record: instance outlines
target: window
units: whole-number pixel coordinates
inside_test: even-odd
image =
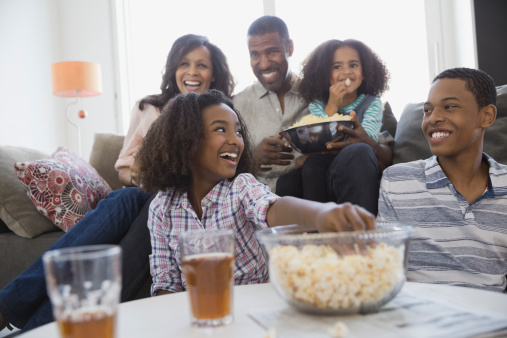
[[[127,49],[128,67],[124,68],[128,75],[130,86],[127,94],[123,89],[120,96],[127,96],[131,108],[137,99],[160,92],[161,75],[170,47],[177,37],[190,33],[205,35],[227,55],[231,70],[237,82],[236,93],[256,80],[250,68],[246,39],[246,32],[251,22],[265,13],[264,6],[270,7],[267,12],[273,11],[286,22],[295,45],[294,55],[291,59],[291,67],[294,72],[299,72],[301,63],[317,45],[329,39],[341,39],[354,38],[362,41],[372,48],[385,63],[391,75],[390,88],[381,99],[389,102],[398,120],[406,103],[423,101],[426,97],[430,82],[429,64],[434,60],[428,60],[428,46],[426,34],[426,18],[428,7],[424,0],[403,1],[395,0],[367,0],[345,1],[312,0],[305,2],[286,0],[254,0],[248,1],[226,0],[195,0],[191,2],[177,2],[161,0],[115,0],[125,5],[124,12],[118,11],[125,20]],[[123,108],[125,132],[128,127],[128,109]]]
[[[360,40],[370,47],[385,63],[391,75],[390,90],[381,97],[382,101],[388,101],[395,115],[399,119],[405,105],[412,102],[420,102],[426,99],[429,83],[428,60],[427,56],[425,15],[424,0],[401,1],[395,0],[366,0],[346,1],[310,0],[306,6],[294,6],[295,2],[288,0],[276,0],[276,12],[288,25],[290,34],[293,38],[295,47],[292,63],[294,71],[299,71],[301,63],[311,51],[321,43],[330,39],[338,39],[342,40],[350,38]]]

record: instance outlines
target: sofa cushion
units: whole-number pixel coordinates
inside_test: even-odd
[[[384,104],[383,111],[383,123],[380,131],[383,132],[383,131],[387,131],[394,137],[396,133],[397,127],[397,120],[392,111],[390,104],[386,101]]]
[[[94,137],[94,142],[91,153],[89,163],[96,169],[98,173],[110,186],[114,190],[122,188],[122,185],[119,180],[118,173],[115,169],[114,166],[119,156],[119,154],[123,146],[124,136],[108,133],[96,133]]]
[[[411,103],[406,105],[398,122],[395,138],[393,160],[393,164],[407,162],[422,159],[426,159],[432,155],[428,144],[422,131],[421,126],[423,115],[423,103]]]
[[[429,146],[421,129],[421,124],[423,116],[423,103],[408,104],[405,108],[398,122],[397,131],[395,137],[393,164],[400,163],[429,158],[432,155]],[[504,148],[507,143],[507,85],[497,86],[497,108],[498,112],[496,121],[486,130],[484,140],[484,152],[491,156],[499,163],[507,164],[507,153]]]
[[[32,202],[39,211],[61,229],[67,231],[75,224],[84,217],[87,212],[95,208],[96,204],[111,191],[110,187],[91,165],[68,149],[64,147],[59,147],[56,152],[46,159],[26,162],[17,162],[14,166],[19,180],[23,185]]]
[[[498,162],[503,164],[507,164],[507,153],[506,149],[507,141],[507,85],[497,87],[497,114],[496,121],[486,130],[484,140],[484,151]]]
[[[51,224],[56,231],[42,234],[35,239],[25,238],[19,236],[12,232],[4,233],[0,235],[0,290],[13,279],[19,275],[47,250],[55,241],[61,237],[64,233],[55,226]],[[45,220],[44,216],[38,214]],[[1,332],[0,337],[2,336]]]
[[[48,157],[46,153],[39,151],[21,147],[2,145],[0,149],[0,217],[10,230],[19,236],[27,238],[32,238],[44,233],[59,230],[54,224],[37,211],[30,199],[27,195],[23,187],[19,182],[13,165],[17,161],[30,161]]]

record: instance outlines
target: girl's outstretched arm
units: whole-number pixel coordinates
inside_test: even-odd
[[[321,203],[287,196],[281,198],[271,205],[267,213],[267,222],[270,227],[282,225],[297,224],[306,224],[315,226],[321,232],[375,229],[375,216],[361,207],[349,203],[337,204],[333,202]]]

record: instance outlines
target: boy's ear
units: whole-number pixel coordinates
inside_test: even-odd
[[[497,108],[494,104],[489,104],[481,109],[482,121],[482,126],[483,128],[487,128],[491,126],[494,122],[496,119],[497,112]]]

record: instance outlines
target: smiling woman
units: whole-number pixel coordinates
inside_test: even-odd
[[[204,46],[199,46],[184,56],[178,65],[175,76],[177,85],[182,93],[190,92],[191,91],[201,93],[206,89],[210,87],[213,80],[213,66],[211,60],[211,54],[208,48]]]

